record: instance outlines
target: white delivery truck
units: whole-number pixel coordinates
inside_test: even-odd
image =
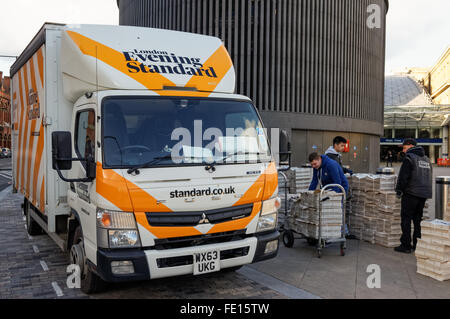
[[[277,212],[280,203],[277,194],[277,170],[260,117],[249,98],[235,94],[235,72],[230,57],[219,38],[187,33],[148,28],[117,26],[47,24],[43,26],[12,67],[13,179],[14,190],[24,194],[24,207],[29,235],[46,232],[64,250],[70,251],[71,262],[79,266],[82,291],[89,293],[98,290],[103,281],[113,282],[150,279],[187,274],[201,274],[215,271],[235,269],[242,265],[274,257],[278,250]],[[287,136],[283,131],[280,140],[284,149]]]

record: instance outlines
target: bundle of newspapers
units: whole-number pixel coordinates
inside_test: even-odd
[[[447,203],[447,208],[444,213],[443,220],[448,221],[450,222],[450,199]],[[448,188],[448,191],[447,198],[450,198],[450,188]]]
[[[417,260],[417,272],[440,281],[450,280],[450,221],[434,220],[432,221],[423,221],[421,225],[422,229],[422,237],[418,241],[415,253]]]
[[[293,167],[292,170],[294,174],[293,175],[294,179],[292,185],[293,186],[292,193],[298,193],[308,191],[312,179],[313,173],[313,169],[310,167]]]
[[[373,244],[378,244],[387,247],[394,247],[400,243],[399,240],[401,234],[400,219],[400,202],[394,191],[397,177],[396,175],[355,174],[351,178],[351,192],[352,194],[348,224],[350,233],[358,238],[369,242]]]
[[[321,227],[321,237],[325,239],[331,239],[340,238],[343,225],[343,210],[342,195],[333,191],[325,191],[323,194],[322,199],[327,198],[327,200],[319,204],[320,196],[320,192],[314,191],[305,191],[298,194],[301,196],[292,205],[288,220],[290,229],[307,237],[318,239],[319,237],[319,224]]]
[[[280,228],[283,228],[285,224],[285,218],[286,214],[290,211],[292,203],[298,199],[301,192],[307,191],[311,182],[312,178],[313,169],[310,167],[293,167],[287,171],[278,174],[278,195],[281,200],[281,206],[279,212],[278,225],[279,223]]]
[[[284,202],[289,202],[289,199],[296,197],[298,193],[307,191],[311,182],[312,178],[313,169],[310,167],[293,167],[287,171],[282,172],[287,177],[285,178],[280,172],[278,175],[278,194],[282,201],[282,205],[279,212],[284,212],[290,208],[285,206]],[[284,201],[286,197],[286,192],[288,200]]]

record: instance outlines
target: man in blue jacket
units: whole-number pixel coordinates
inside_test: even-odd
[[[309,155],[309,161],[314,170],[313,174],[313,178],[309,188],[309,190],[316,190],[319,184],[321,188],[330,184],[340,184],[345,190],[348,194],[349,185],[347,180],[341,167],[338,162],[337,162],[325,155],[320,156],[318,153],[313,153]],[[336,187],[332,187],[331,190],[339,193],[341,192],[340,188]]]

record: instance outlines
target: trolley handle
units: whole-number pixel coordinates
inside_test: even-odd
[[[329,195],[328,197],[326,197],[322,199],[321,198],[321,202],[324,202],[330,199]]]
[[[288,182],[287,175],[282,171],[278,171],[278,173],[282,175],[284,179],[285,198],[285,216],[287,216],[288,206],[288,194],[287,190],[288,188],[287,186]]]
[[[342,207],[342,226],[341,237],[345,239],[345,230],[344,230],[346,222],[345,213],[346,193],[344,187],[338,184],[329,184],[322,188],[319,197],[319,245],[322,240],[322,202],[331,198],[328,196],[322,199],[325,190],[329,188],[336,187],[340,188],[342,192],[343,196]]]
[[[322,198],[324,191],[329,188],[336,187],[340,188],[342,191],[344,203],[346,200],[346,192],[344,188],[344,187],[338,184],[329,184],[327,185],[321,189],[320,198]]]

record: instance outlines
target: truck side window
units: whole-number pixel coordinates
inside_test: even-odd
[[[93,110],[87,110],[78,113],[76,123],[76,135],[75,146],[77,154],[80,158],[86,158],[91,157],[95,160],[95,114]]]

